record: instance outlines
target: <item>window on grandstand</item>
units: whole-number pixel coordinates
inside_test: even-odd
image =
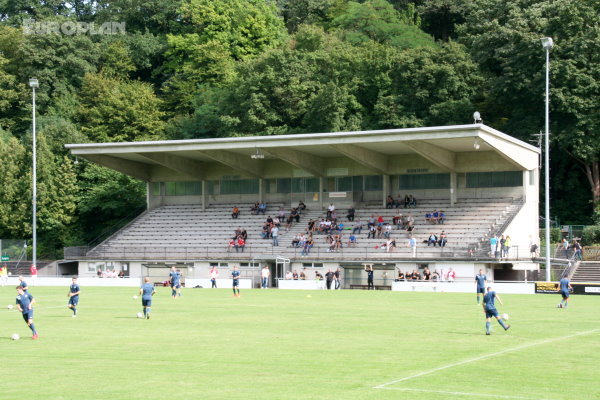
[[[323,263],[303,263],[303,268],[321,268],[323,267]]]
[[[279,179],[276,179],[277,194],[278,193],[291,193],[292,185],[292,179],[288,178],[283,178]]]
[[[523,182],[523,175],[522,171],[500,171],[496,172],[484,172],[466,173],[466,187],[470,188],[507,187],[522,186]]]
[[[365,176],[364,179],[364,190],[367,191],[379,191],[383,189],[383,177],[379,175],[380,176]]]
[[[228,268],[228,263],[226,263],[220,262],[222,263],[216,262],[212,262],[214,263],[210,263],[210,267],[224,268]]]
[[[319,178],[291,178],[291,193],[319,192]]]
[[[260,263],[258,262],[242,262],[244,263],[240,263],[240,267],[243,268],[258,268],[260,267]]]
[[[430,189],[446,189],[450,188],[450,174],[446,173],[442,173],[438,174],[408,174],[399,176],[399,190],[405,190]]]
[[[160,196],[160,182],[151,182],[151,188],[150,186],[151,195],[156,196]]]
[[[257,194],[259,191],[259,183],[258,179],[223,179],[220,183],[220,194]]]
[[[201,182],[165,182],[165,194],[168,196],[178,196],[197,195],[201,194]]]

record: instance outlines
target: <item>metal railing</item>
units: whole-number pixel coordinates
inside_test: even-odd
[[[290,258],[301,259],[355,260],[374,259],[409,259],[413,258],[426,259],[489,259],[502,261],[509,260],[516,260],[530,255],[520,253],[518,245],[511,247],[507,254],[494,257],[477,255],[471,247],[456,247],[452,246],[438,247],[417,246],[414,255],[411,249],[405,246],[396,248],[388,252],[386,248],[366,247],[343,247],[336,251],[332,251],[325,247],[313,247],[307,252],[301,247],[282,247],[248,246],[238,249],[216,248],[212,246],[179,247],[165,246],[128,246],[110,247],[105,250],[96,249],[91,251],[86,246],[65,248],[64,255],[66,260],[175,260],[224,259],[241,259],[274,258],[280,255]]]

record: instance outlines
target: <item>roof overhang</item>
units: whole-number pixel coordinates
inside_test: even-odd
[[[66,148],[74,155],[147,181],[152,181],[173,171],[180,179],[205,179],[211,169],[223,174],[228,171],[233,171],[249,177],[265,177],[276,165],[286,165],[302,171],[309,176],[327,176],[327,169],[339,164],[347,165],[351,163],[373,174],[398,174],[398,169],[394,167],[396,161],[404,157],[415,157],[433,165],[440,171],[459,172],[464,168],[459,158],[468,154],[488,153],[504,160],[514,169],[529,170],[538,168],[540,149],[482,124],[362,131],[270,136],[256,136],[204,139],[141,142],[67,144]],[[251,158],[257,153],[261,154],[263,158]],[[277,168],[284,174],[283,169]]]

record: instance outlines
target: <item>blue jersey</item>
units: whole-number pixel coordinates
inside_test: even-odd
[[[154,292],[154,288],[152,284],[150,283],[146,283],[141,286],[142,294],[142,299],[144,300],[148,300],[152,298],[152,293]]]
[[[483,300],[484,308],[487,310],[495,310],[495,303],[494,305],[495,297],[496,295],[494,291],[489,291],[484,295]]]
[[[560,291],[567,292],[569,291],[569,287],[570,281],[566,278],[562,278],[559,282],[560,287]]]
[[[21,281],[19,285],[25,290],[23,291],[27,291],[27,283],[25,281]]]
[[[78,284],[72,284],[70,287],[70,293],[76,293],[80,291],[80,288]],[[74,296],[78,296],[78,293],[77,295]]]
[[[479,275],[479,274],[475,276],[475,279],[477,283],[477,288],[484,288],[487,280],[487,276],[485,275]]]
[[[29,307],[32,301],[33,301],[33,297],[32,295],[28,293],[24,293],[23,295],[17,295],[16,300],[16,304],[20,305],[21,309],[24,314],[28,312],[29,312]]]
[[[237,282],[239,280],[239,276],[241,275],[240,271],[236,270],[232,271],[232,274],[231,274],[234,281],[235,282]]]
[[[176,271],[170,273],[171,283],[173,285],[179,285],[180,281],[180,273]]]

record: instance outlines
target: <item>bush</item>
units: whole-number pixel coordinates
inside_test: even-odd
[[[582,245],[588,246],[596,244],[600,244],[600,225],[590,225],[592,226],[587,226],[583,229],[582,236]]]
[[[550,239],[551,243],[557,243],[562,241],[562,237],[560,228],[551,228],[550,231]],[[539,231],[539,235],[541,243],[545,243],[545,229],[540,229]]]

